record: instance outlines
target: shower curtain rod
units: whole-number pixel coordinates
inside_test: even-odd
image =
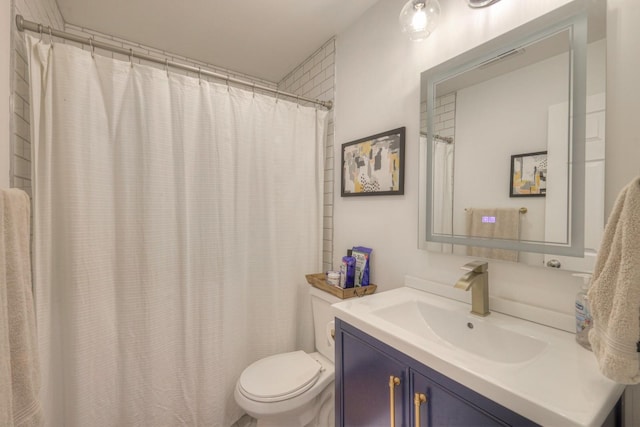
[[[278,96],[293,98],[299,101],[309,102],[330,109],[334,106],[332,101],[324,101],[313,99],[282,91],[229,76],[210,71],[204,70],[199,67],[195,67],[170,61],[168,59],[162,60],[152,56],[102,42],[94,40],[93,37],[86,38],[51,28],[38,23],[26,20],[20,15],[16,15],[16,23],[18,30],[23,32],[26,30],[38,33],[42,36],[43,34],[64,39],[91,46],[92,49],[98,48],[126,55],[132,58],[137,58],[163,65],[196,73],[200,76],[202,75],[226,81],[227,82],[245,86],[274,94]]]
[[[448,137],[442,136],[438,134],[433,134],[433,139],[437,139],[449,144],[453,143],[454,142],[454,138],[452,137]],[[427,132],[420,131],[422,132],[419,133],[423,136],[427,137]]]

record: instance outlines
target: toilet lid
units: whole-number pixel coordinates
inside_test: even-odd
[[[244,370],[239,379],[239,389],[243,395],[253,400],[264,402],[280,401],[292,398],[301,394],[313,386],[318,379],[323,369],[322,365],[316,360],[303,351],[297,351],[288,353],[279,354],[256,361]]]

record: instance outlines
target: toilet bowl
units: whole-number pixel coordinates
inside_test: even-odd
[[[313,421],[325,406],[326,413],[326,405],[330,405],[333,415],[333,403],[334,363],[317,352],[309,354],[300,351],[302,357],[310,358],[311,362],[317,364],[318,371],[314,378],[309,378],[311,371],[303,372],[309,367],[301,367],[296,364],[304,362],[300,361],[293,362],[289,356],[294,353],[279,354],[271,357],[283,361],[271,360],[274,364],[267,364],[270,360],[262,359],[249,366],[238,381],[234,393],[236,402],[250,415],[258,420],[258,427],[274,426],[285,427],[291,426],[330,425],[325,423],[319,424]],[[272,383],[273,387],[265,386]]]
[[[333,320],[330,305],[340,301],[338,298],[312,287],[310,291],[314,321],[315,341],[317,352],[309,353],[300,350],[292,352],[278,354],[261,359],[248,366],[242,373],[236,384],[234,395],[237,404],[251,416],[257,419],[257,427],[325,427],[334,425],[334,383],[335,369],[334,343],[329,331],[333,328]]]

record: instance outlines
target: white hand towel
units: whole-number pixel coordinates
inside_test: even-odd
[[[27,427],[42,425],[42,415],[39,398],[40,375],[36,343],[35,318],[33,304],[29,242],[30,236],[30,202],[27,194],[19,189],[0,190],[0,425],[12,427]]]
[[[640,177],[630,182],[620,193],[607,223],[596,261],[592,284],[588,293],[594,325],[588,336],[598,363],[602,374],[619,383],[630,384],[640,383],[640,359],[637,346],[640,337]]]

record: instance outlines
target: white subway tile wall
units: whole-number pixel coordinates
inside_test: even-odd
[[[84,37],[88,37],[163,59],[167,58],[171,61],[205,69],[224,75],[309,98],[334,101],[335,52],[335,39],[331,39],[293,70],[279,84],[229,70],[151,47],[143,45],[74,25],[65,24],[55,0],[12,0],[14,13],[22,15],[25,19]],[[30,110],[29,101],[28,70],[24,33],[19,32],[14,24],[12,35],[14,76],[12,80],[13,97],[11,186],[23,189],[31,195],[31,141],[29,123]],[[333,142],[334,137],[333,116],[331,111],[328,122],[325,164],[323,240],[323,270],[331,269],[333,250]],[[129,56],[98,49],[94,53],[125,61],[129,60]],[[170,72],[196,77],[198,73],[193,73],[172,68]],[[89,51],[89,46],[54,38],[55,41],[72,44]],[[163,65],[141,60],[134,59],[134,62],[161,68]],[[49,37],[45,30],[44,39],[48,41]],[[212,80],[205,75],[203,79]]]
[[[455,92],[436,98],[433,125],[434,127],[433,132],[439,136],[455,138],[455,116],[456,94]],[[426,107],[426,102],[421,102],[420,107],[420,129],[423,130],[427,128]]]
[[[20,188],[31,194],[31,149],[30,116],[28,73],[27,57],[23,34],[18,31],[15,22],[12,26],[12,67],[14,71],[11,79],[13,112],[11,120],[11,178],[10,183],[12,187]],[[25,19],[41,23],[46,26],[60,30],[64,28],[64,22],[55,0],[14,0],[12,4],[14,13],[22,15]]]
[[[334,101],[335,71],[335,38],[332,38],[286,76],[278,85],[278,89],[304,97],[326,101]],[[334,137],[334,128],[333,111],[330,111],[328,117],[325,159],[323,237],[323,272],[335,268],[332,264],[333,252],[333,233],[334,167],[334,157],[333,153]]]
[[[435,103],[434,126],[434,133],[444,137],[448,137],[455,138],[455,115],[456,93],[451,93],[437,98]]]

